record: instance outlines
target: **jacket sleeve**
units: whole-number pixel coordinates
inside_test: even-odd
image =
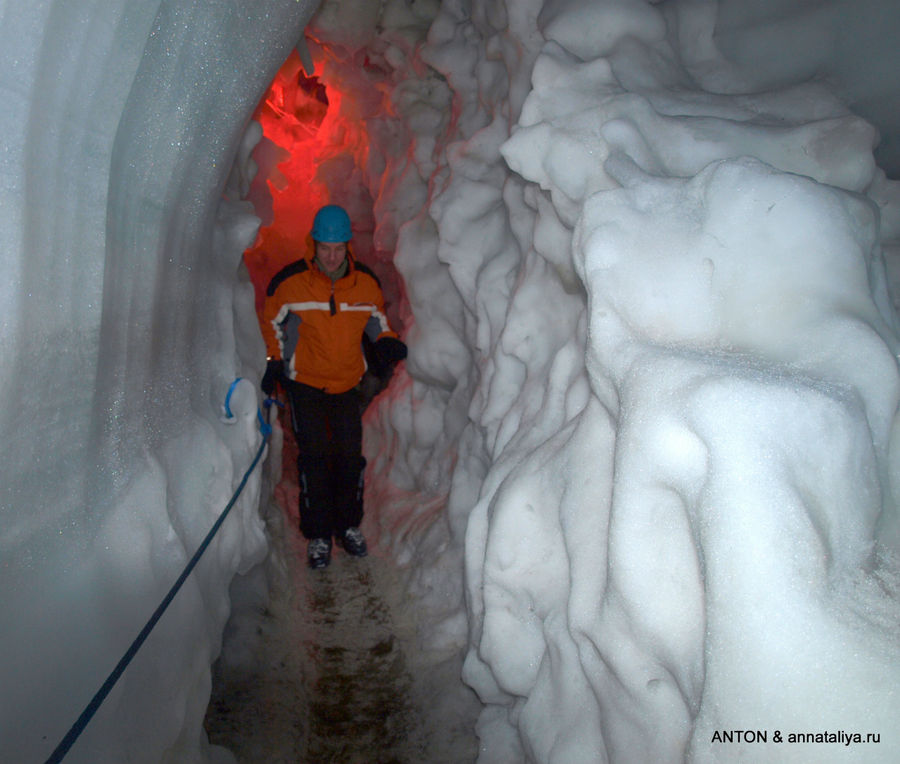
[[[276,335],[274,321],[280,311],[281,305],[277,292],[273,295],[267,295],[264,302],[260,323],[261,332],[265,342],[266,348],[266,353],[268,358],[281,360],[282,358],[280,347]]]
[[[390,326],[384,308],[384,302],[382,292],[378,288],[377,297],[373,301],[373,311],[365,329],[363,346],[368,366],[376,376],[383,379],[389,378],[395,365],[407,357],[407,348]]]
[[[275,322],[285,302],[289,302],[290,279],[308,270],[308,265],[305,260],[301,259],[289,263],[274,275],[267,286],[264,304],[260,320],[261,330],[266,346],[267,357],[271,359],[283,360],[283,356],[277,333]]]
[[[373,296],[372,302],[373,306],[371,314],[365,328],[365,333],[368,339],[374,343],[387,337],[397,339],[398,335],[390,327],[384,307],[384,299],[380,288],[376,286]]]

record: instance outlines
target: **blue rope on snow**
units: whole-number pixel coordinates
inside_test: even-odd
[[[243,379],[239,377],[232,382],[226,394],[224,405],[224,412],[227,419],[233,419],[234,415],[230,408],[230,403],[231,397],[238,384]],[[264,437],[268,437],[272,431],[272,427],[265,419],[260,408],[257,408],[257,414],[260,430]],[[273,403],[283,407],[282,403],[276,399],[269,397],[264,400],[264,406],[268,409]]]
[[[243,378],[238,377],[230,385],[225,397],[224,406],[224,411],[227,419],[233,419],[235,415],[231,412],[230,405],[231,397],[238,384]]]
[[[188,563],[186,567],[136,638],[60,743],[44,764],[56,764],[62,760],[85,728],[147,638],[196,565],[218,531],[246,485],[247,481],[263,455],[272,428],[263,417],[262,412],[258,407],[258,416],[262,438],[260,446],[252,462],[244,474],[234,494]],[[231,385],[226,397],[225,409],[228,417],[233,418],[230,408],[230,397],[241,378],[237,378]],[[271,404],[271,399],[267,399],[264,405],[268,408]]]

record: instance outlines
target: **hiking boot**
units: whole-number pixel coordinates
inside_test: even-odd
[[[340,544],[349,555],[357,557],[363,557],[367,555],[367,546],[366,541],[361,531],[358,527],[349,527],[338,540]]]
[[[321,569],[327,567],[330,562],[332,545],[330,539],[322,538],[315,538],[308,541],[307,554],[307,559],[309,567],[313,569]]]

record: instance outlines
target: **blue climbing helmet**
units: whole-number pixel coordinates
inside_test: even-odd
[[[347,212],[341,207],[337,205],[325,205],[317,212],[314,219],[311,234],[313,241],[330,243],[347,242],[352,238],[351,223]]]

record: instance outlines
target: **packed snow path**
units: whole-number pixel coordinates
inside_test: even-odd
[[[218,665],[208,725],[211,741],[228,747],[241,762],[281,761],[300,762],[384,762],[426,760],[413,752],[420,748],[419,721],[408,697],[410,678],[391,621],[390,608],[378,592],[387,571],[387,563],[374,557],[355,561],[337,553],[330,569],[314,573],[303,568],[302,546],[292,539],[297,555],[287,558],[296,589],[286,588],[276,592],[258,624],[259,643],[254,651],[255,665],[240,667]]]
[[[398,605],[404,596],[403,571],[376,551],[363,559],[350,558],[336,547],[329,569],[312,572],[305,565],[305,542],[297,532],[295,459],[290,435],[285,434],[284,475],[267,518],[272,548],[266,563],[232,584],[233,616],[226,631],[222,655],[214,667],[213,686],[206,726],[211,743],[229,749],[241,764],[289,762],[293,764],[329,762],[378,764],[475,761],[476,745],[473,730],[476,707],[470,705],[471,717],[453,720],[441,704],[432,704],[414,681],[421,659],[410,655],[414,626],[400,622]],[[449,693],[469,693],[458,680],[458,665],[452,661],[428,668],[428,684],[445,674]]]

